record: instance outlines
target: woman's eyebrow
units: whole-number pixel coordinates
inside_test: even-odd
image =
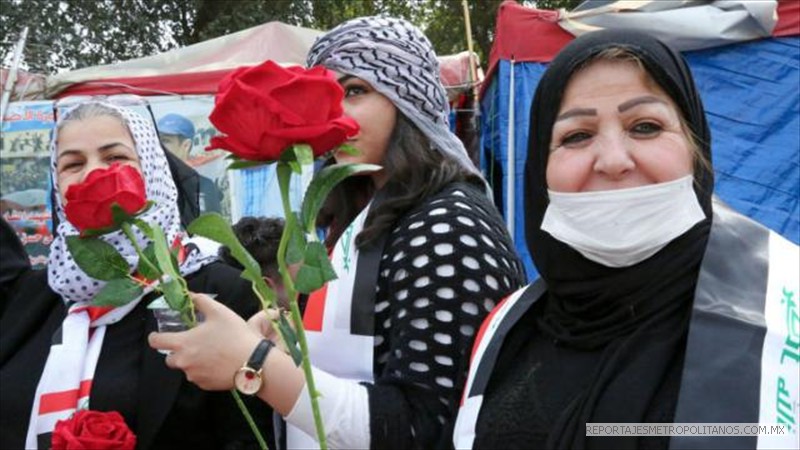
[[[337,80],[339,84],[342,84],[349,80],[353,78],[356,78],[352,75],[344,75],[341,77],[337,79],[339,80]]]
[[[65,150],[59,153],[57,157],[57,161],[58,161],[63,157],[71,155],[80,155],[81,153],[79,150],[71,149],[67,150]]]
[[[121,146],[127,149],[135,152],[135,150],[131,148],[127,145],[121,142],[112,142],[102,146],[98,148],[98,151],[102,153],[110,150],[118,146]],[[83,153],[79,150],[75,149],[66,149],[58,154],[57,161],[66,156],[71,155],[80,155]]]
[[[115,148],[113,147],[121,146],[127,149],[132,150],[129,146],[124,143],[120,142],[111,142],[100,147],[97,149],[101,152],[103,152]]]
[[[627,101],[623,103],[618,106],[618,111],[623,112],[641,104],[654,103],[660,103],[666,105],[667,103],[663,100],[657,97],[648,95],[649,96],[644,96],[635,98]]]
[[[574,108],[563,113],[558,116],[555,121],[556,122],[577,116],[593,116],[597,115],[597,110],[593,108]]]

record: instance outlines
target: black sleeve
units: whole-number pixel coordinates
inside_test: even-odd
[[[29,258],[17,234],[5,218],[0,218],[0,316],[2,316],[14,285],[17,279],[24,273],[32,269]]]
[[[195,292],[212,293],[218,294],[216,300],[221,302],[246,319],[259,311],[260,305],[250,286],[250,282],[240,278],[241,271],[222,263],[217,262],[204,267],[197,277],[189,282],[189,289]],[[258,449],[258,443],[230,392],[224,391],[212,393],[211,407],[213,412],[218,448],[225,449]],[[273,443],[272,409],[265,403],[256,397],[240,396],[244,402],[268,445]]]
[[[222,193],[216,183],[211,179],[206,177],[200,176],[200,195],[203,212],[222,212]]]
[[[436,448],[453,446],[449,434],[465,380],[473,339],[483,320],[499,300],[525,283],[524,273],[499,215],[483,194],[469,189],[448,189],[403,219],[389,237],[380,268],[376,309],[376,379],[374,385],[368,386],[372,448]]]

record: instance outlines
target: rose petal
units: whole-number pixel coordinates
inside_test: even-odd
[[[279,122],[276,116],[264,106],[264,101],[258,101],[256,94],[246,92],[239,84],[235,84],[228,92],[228,98],[217,105],[209,116],[210,120],[220,132],[230,136],[235,136],[236,140],[252,149],[257,146],[260,139],[260,130],[276,126]]]
[[[120,171],[120,176],[118,180],[120,188],[128,190],[145,198],[146,194],[145,182],[139,171],[133,167],[125,164]]]
[[[221,83],[215,101],[215,107],[208,119],[224,135],[213,137],[207,150],[223,148],[243,159],[269,161],[277,159],[283,151],[293,143],[307,143],[313,147],[316,156],[331,150],[359,131],[354,119],[343,117],[342,101],[344,96],[343,90],[335,79],[336,75],[322,66],[306,70],[301,67],[284,68],[269,60],[260,65],[230,74]]]
[[[259,89],[265,94],[269,92],[273,87],[281,85],[295,78],[296,74],[271,60],[268,60],[257,66],[251,68],[237,78],[243,83]]]
[[[218,86],[217,94],[215,97],[215,105],[221,96],[221,95],[225,93],[229,88],[231,84],[235,80],[242,76],[244,72],[248,71],[251,68],[247,67],[240,67],[235,70],[229,73],[224,77],[223,77]]]
[[[94,213],[93,211],[94,221],[92,227],[89,229],[96,229],[109,227],[113,225],[113,217],[112,212],[110,207],[110,203],[103,203],[97,204],[97,203],[93,205],[94,207]]]
[[[141,196],[134,192],[128,192],[122,191],[117,194],[108,204],[110,210],[112,204],[116,203],[126,212],[130,215],[134,215],[142,209],[147,204]]]
[[[315,157],[321,156],[334,149],[343,143],[347,137],[344,131],[338,128],[331,128],[328,132],[308,141],[308,144],[312,147]]]
[[[265,156],[267,160],[277,160],[286,149],[292,145],[292,141],[270,133],[265,130],[261,137],[261,154]]]
[[[110,439],[104,436],[111,431],[110,430],[114,426],[110,426],[102,430],[100,427],[94,427],[98,432],[103,434],[94,435],[89,432],[87,432],[77,438],[86,449],[106,449],[115,448],[119,443],[119,439]]]
[[[336,81],[337,77],[336,73],[328,69],[323,66],[316,66],[309,69],[307,69],[305,73],[309,76],[317,76],[329,78]]]
[[[257,158],[259,154],[255,150],[253,146],[248,146],[241,143],[237,140],[228,136],[216,136],[211,139],[208,149],[210,150],[215,149],[224,149],[240,157],[240,158],[249,159]]]
[[[266,107],[269,103],[260,99],[261,103],[251,104],[255,96],[243,94],[243,89],[235,85],[228,94],[232,96],[230,101],[225,101],[216,106],[209,117],[212,123],[227,136],[213,141],[209,148],[223,148],[244,159],[265,161],[274,160],[289,143],[284,140],[276,140],[268,135],[270,130],[283,126],[278,118]]]
[[[284,108],[303,118],[305,124],[320,124],[336,117],[331,114],[338,111],[341,116],[341,105],[344,95],[342,88],[338,83],[326,78],[320,78],[315,80],[304,78],[299,78],[283,86],[275,88],[270,95]]]
[[[100,223],[96,220],[95,213],[95,209],[96,205],[92,202],[88,201],[84,201],[72,200],[65,207],[65,214],[69,222],[77,229],[82,232],[89,229],[96,229],[103,228],[109,225]]]
[[[120,204],[129,214],[133,214],[141,210],[146,205],[146,197],[144,181],[138,169],[129,165],[114,164],[108,168],[95,170],[89,173],[83,182],[72,186],[68,189],[66,197],[65,213],[69,221],[82,232],[88,229],[97,229],[113,225],[111,206],[115,202]]]
[[[313,138],[320,135],[325,134],[331,129],[339,129],[344,135],[342,142],[348,137],[355,136],[358,132],[359,128],[357,122],[353,119],[349,117],[342,117],[337,119],[330,121],[320,125],[311,125],[300,127],[287,127],[271,131],[277,136],[290,140]]]

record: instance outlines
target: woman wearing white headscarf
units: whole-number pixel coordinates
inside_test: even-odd
[[[3,302],[0,331],[0,448],[50,448],[55,424],[82,409],[119,412],[137,438],[137,448],[217,448],[233,446],[254,447],[258,446],[229,394],[205,393],[183,379],[181,374],[165,368],[160,354],[146,346],[145,335],[157,327],[153,314],[146,307],[156,296],[149,287],[142,296],[123,306],[110,308],[92,307],[92,300],[106,283],[88,276],[75,262],[66,244],[66,237],[80,234],[65,212],[67,189],[84,181],[91,172],[118,164],[134,167],[143,177],[147,199],[156,203],[139,218],[161,226],[170,242],[181,241],[183,257],[178,268],[192,290],[223,294],[237,314],[252,314],[259,305],[237,271],[216,261],[216,249],[210,241],[188,238],[181,228],[177,189],[152,123],[132,111],[105,103],[83,103],[60,118],[51,147],[52,182],[57,191],[54,207],[58,222],[46,272],[16,265],[2,268]],[[100,236],[120,253],[134,272],[139,257],[121,230]],[[2,229],[3,248],[17,248],[13,261],[24,259],[13,231],[4,221]],[[142,249],[149,243],[148,238],[137,230],[136,237]],[[255,414],[263,418],[270,412],[259,404]]]

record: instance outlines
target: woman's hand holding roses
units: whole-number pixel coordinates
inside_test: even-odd
[[[159,350],[168,350],[172,352],[166,359],[167,366],[184,371],[188,380],[207,390],[225,390],[233,388],[233,375],[246,362],[266,331],[267,335],[276,333],[268,324],[269,317],[256,315],[250,325],[228,308],[203,294],[190,293],[190,296],[197,310],[205,316],[205,320],[191,330],[175,333],[151,333],[148,337],[150,346]],[[264,386],[257,395],[282,415],[289,415],[305,384],[305,377],[302,369],[296,366],[290,356],[282,352],[272,351],[268,355],[263,368]]]
[[[148,338],[149,343],[154,349],[171,351],[165,361],[170,368],[183,370],[188,380],[205,390],[227,390],[233,388],[233,374],[242,366],[258,343],[263,338],[238,315],[220,303],[203,294],[189,293],[197,311],[205,315],[205,320],[190,330],[176,333],[151,333]]]
[[[260,311],[252,316],[247,322],[250,327],[265,338],[273,341],[280,350],[288,354],[289,351],[279,332],[273,327],[273,321],[279,320],[281,311],[277,309],[272,308]],[[291,322],[288,322],[290,326],[292,326]]]

